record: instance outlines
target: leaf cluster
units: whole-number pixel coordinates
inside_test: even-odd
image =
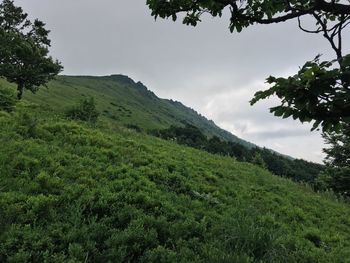
[[[350,122],[350,56],[346,56],[342,63],[342,67],[336,69],[333,65],[334,61],[320,61],[318,56],[313,60],[308,62],[300,69],[296,75],[285,78],[268,77],[267,82],[273,86],[267,90],[257,92],[251,102],[252,105],[275,94],[281,101],[281,105],[271,108],[270,111],[276,116],[284,118],[292,117],[303,122],[310,122],[314,120],[313,129],[317,129],[320,125],[324,131],[339,131],[341,124]]]

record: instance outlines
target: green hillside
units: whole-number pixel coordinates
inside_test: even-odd
[[[49,98],[35,97],[41,103],[20,102],[13,113],[0,112],[0,262],[306,262],[350,262],[350,206],[329,193],[317,194],[308,187],[273,175],[263,169],[248,163],[238,162],[231,158],[215,155],[133,131],[109,121],[105,115],[97,124],[66,120],[57,109],[74,101],[71,94],[75,89],[73,85],[68,94],[62,91],[61,102],[53,101],[51,107]],[[50,91],[58,95],[61,78]],[[98,92],[91,88],[91,93]]]
[[[91,96],[95,98],[99,110],[108,121],[116,121],[125,125],[136,125],[145,130],[167,128],[171,125],[182,125],[185,123],[189,123],[199,128],[209,136],[217,136],[225,140],[239,142],[249,147],[254,146],[250,143],[240,139],[215,125],[215,124],[191,109],[178,102],[159,98],[145,87],[141,82],[136,83],[127,76],[119,75],[111,75],[113,76],[102,77],[76,76],[78,77],[66,76],[60,76],[49,84],[47,89],[41,89],[35,96],[28,91],[24,97],[33,102],[43,105],[49,105],[56,110],[62,111],[65,107],[76,103],[79,99],[87,96]]]
[[[100,119],[110,125],[122,126],[131,128],[149,133],[156,134],[170,127],[175,127],[192,125],[198,128],[203,134],[209,138],[216,137],[226,142],[239,143],[252,152],[238,156],[228,152],[223,151],[220,153],[220,149],[226,149],[225,145],[220,144],[212,145],[209,152],[225,155],[229,155],[239,160],[254,162],[255,152],[256,146],[235,136],[228,132],[216,126],[214,122],[208,120],[192,109],[185,106],[181,103],[170,100],[158,98],[154,93],[149,90],[140,82],[136,83],[128,77],[123,75],[113,75],[111,76],[96,77],[88,76],[60,76],[55,80],[50,82],[47,88],[41,88],[35,95],[30,92],[25,92],[24,97],[25,99],[52,110],[57,113],[62,113],[84,98],[93,97],[97,105],[97,109],[101,114]],[[280,154],[271,154],[272,150],[262,149],[259,153],[262,157],[269,171],[275,174],[287,177],[297,181],[302,181],[314,185],[314,181],[322,170],[322,166],[300,160],[295,160],[287,156]],[[9,84],[4,81],[0,82],[0,86],[8,86]],[[237,151],[247,152],[245,148]],[[205,145],[198,148],[205,149]],[[218,151],[211,151],[217,147]]]
[[[69,259],[83,262],[86,258],[89,262],[124,261],[128,259],[142,261],[166,262],[179,260],[187,261],[222,262],[263,260],[267,262],[331,262],[341,262],[350,257],[350,210],[347,205],[314,193],[309,189],[270,175],[266,171],[245,163],[238,163],[229,158],[219,157],[122,129],[116,130],[112,136],[107,127],[94,127],[53,117],[39,117],[42,111],[31,107],[24,107],[23,112],[37,111],[33,118],[24,114],[2,114],[1,119],[1,221],[1,262],[21,262],[51,260],[64,261]]]

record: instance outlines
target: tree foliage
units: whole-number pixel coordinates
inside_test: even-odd
[[[225,9],[229,9],[230,15],[229,27],[231,32],[235,31],[239,32],[243,29],[255,24],[266,24],[279,23],[294,19],[298,21],[298,25],[301,30],[308,33],[321,33],[327,40],[336,54],[336,59],[332,61],[319,62],[319,57],[312,61],[307,62],[296,75],[288,78],[282,78],[268,77],[267,82],[273,86],[266,91],[257,92],[250,104],[253,104],[272,95],[277,95],[281,100],[281,105],[269,109],[277,116],[286,117],[292,117],[301,121],[314,121],[314,128],[321,126],[325,131],[338,130],[340,123],[348,121],[350,116],[349,105],[350,90],[349,83],[350,68],[348,59],[344,59],[342,52],[342,32],[350,21],[350,5],[346,2],[339,0],[330,1],[322,0],[244,0],[240,1],[232,0],[148,0],[147,3],[154,17],[171,18],[175,21],[179,14],[183,14],[183,24],[195,26],[201,21],[202,15],[207,13],[213,16],[221,16]],[[306,16],[315,18],[314,28],[305,28],[302,21]],[[336,60],[339,64],[338,68],[333,67]]]
[[[350,123],[342,126],[339,132],[332,132],[324,133],[323,136],[325,140],[329,147],[324,149],[324,152],[327,154],[325,164],[326,162],[327,167],[326,171],[322,174],[319,182],[318,183],[322,186],[319,188],[330,188],[337,192],[350,197]]]
[[[207,140],[206,136],[196,127],[192,125],[186,123],[185,127],[179,127],[172,125],[170,128],[156,131],[155,134],[156,135],[162,138],[169,140],[174,140],[180,144],[184,144],[192,147],[199,148],[203,147],[205,144]]]
[[[49,31],[45,28],[45,24],[39,20],[30,21],[27,14],[23,12],[22,7],[16,7],[12,0],[3,0],[0,6],[0,77],[4,77],[10,82],[17,83],[18,99],[21,99],[24,89],[30,90],[33,93],[37,91],[41,85],[44,85],[61,71],[62,67],[58,61],[49,56],[50,39],[48,37]]]
[[[266,164],[265,164],[264,160],[259,152],[256,152],[251,161],[252,163],[257,165],[263,168],[266,168]]]
[[[344,4],[339,0],[328,2],[324,0],[295,0],[291,1],[279,0],[243,0],[241,1],[231,0],[147,0],[147,4],[152,11],[152,15],[156,17],[166,18],[170,17],[175,21],[179,13],[184,13],[183,24],[196,26],[204,13],[208,13],[214,16],[221,16],[225,8],[229,8],[231,15],[229,25],[231,31],[235,30],[239,32],[244,28],[254,24],[269,24],[283,22],[293,19],[316,14],[323,18],[331,20],[335,20],[339,17],[350,15],[350,6]]]
[[[350,168],[350,121],[349,123],[341,127],[341,132],[339,133],[334,132],[330,133],[326,133],[323,135],[327,143],[330,147],[323,150],[327,154],[326,161],[327,164],[333,167],[346,167]]]
[[[293,119],[298,119],[302,122],[308,122],[315,120],[313,127],[315,130],[320,124],[323,128],[323,131],[340,131],[341,123],[350,122],[350,56],[344,57],[341,68],[334,68],[333,62],[325,61],[320,62],[319,56],[312,61],[307,62],[299,71],[296,75],[285,78],[268,77],[267,82],[273,86],[265,91],[260,91],[255,94],[255,98],[250,102],[253,104],[272,95],[276,95],[281,100],[282,104],[269,110],[276,116],[280,116],[284,118],[293,117]]]

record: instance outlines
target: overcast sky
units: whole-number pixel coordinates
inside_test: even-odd
[[[220,18],[204,17],[203,22],[195,28],[182,25],[181,20],[175,23],[169,20],[154,20],[143,0],[15,0],[30,16],[43,20],[51,31],[52,46],[51,54],[62,62],[65,68],[64,75],[95,75],[124,74],[142,82],[160,97],[175,99],[196,110],[223,128],[244,139],[294,157],[320,162],[322,158],[323,141],[319,133],[310,131],[310,126],[291,120],[283,120],[270,114],[268,108],[276,104],[276,100],[272,99],[267,102],[262,102],[253,107],[249,106],[249,101],[257,90],[266,88],[265,80],[269,75],[284,76],[294,74],[305,61],[313,59],[318,53],[324,54],[324,58],[334,58],[327,42],[320,36],[300,32],[295,21],[277,25],[261,26],[254,26],[240,33],[229,34],[227,14]]]

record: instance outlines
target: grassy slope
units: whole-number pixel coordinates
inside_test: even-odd
[[[45,109],[24,103],[12,114],[0,113],[0,262],[124,262],[128,261],[159,262],[350,262],[350,206],[329,196],[316,194],[306,187],[272,175],[266,171],[247,163],[240,163],[228,158],[217,156],[131,131],[102,120],[97,127],[65,120]],[[65,94],[67,106],[72,101],[69,94]],[[35,117],[26,116],[23,112],[31,112]]]
[[[24,97],[36,103],[53,106],[57,110],[62,110],[66,106],[74,104],[81,98],[85,96],[92,96],[96,99],[99,109],[109,121],[116,121],[125,125],[130,124],[137,125],[144,129],[152,129],[167,128],[171,125],[181,125],[185,121],[190,123],[198,127],[209,136],[215,135],[223,139],[242,143],[249,147],[253,145],[219,128],[215,124],[191,109],[178,102],[158,98],[144,86],[140,83],[136,83],[132,80],[124,76],[116,75],[108,77],[80,77],[60,76],[56,81],[52,81],[49,85],[49,89],[41,89],[35,96],[27,92]]]

